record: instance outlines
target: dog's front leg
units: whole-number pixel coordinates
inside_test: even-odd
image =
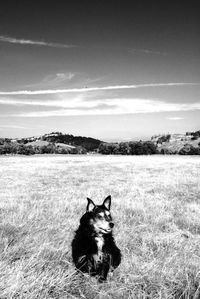
[[[110,263],[103,263],[102,268],[100,272],[100,275],[98,279],[98,282],[102,283],[102,282],[106,281],[109,270],[110,265],[108,264]]]
[[[91,262],[87,255],[83,255],[81,256],[80,256],[77,263],[76,262],[76,267],[83,272],[85,272],[90,273],[92,266]]]
[[[117,246],[113,246],[113,250],[111,254],[111,265],[113,269],[117,268],[119,265],[121,261],[121,253]]]

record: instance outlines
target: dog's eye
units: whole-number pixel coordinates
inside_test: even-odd
[[[104,217],[100,215],[96,216],[98,217],[98,219],[102,220]]]

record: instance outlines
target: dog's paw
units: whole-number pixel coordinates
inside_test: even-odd
[[[98,282],[101,283],[105,282],[106,280],[106,278],[102,276],[99,276],[98,278]]]
[[[109,273],[109,277],[112,278],[114,274],[113,272],[115,271],[110,271]]]

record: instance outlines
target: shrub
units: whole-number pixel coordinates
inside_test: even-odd
[[[182,155],[200,155],[200,148],[197,148],[191,145],[192,144],[187,144],[185,145],[184,146],[184,147],[180,149],[179,154]]]
[[[34,155],[35,153],[34,149],[31,145],[27,146],[24,145],[20,145],[17,147],[16,154],[27,155]]]
[[[169,134],[165,135],[162,135],[162,136],[158,138],[157,143],[158,144],[162,144],[164,142],[169,142],[169,141],[171,137],[171,135]]]
[[[161,154],[166,155],[177,154],[177,152],[167,148],[162,148],[160,152]]]

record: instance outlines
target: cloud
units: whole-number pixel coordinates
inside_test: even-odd
[[[35,87],[39,88],[43,86],[57,86],[62,83],[65,83],[70,81],[75,77],[75,73],[69,72],[58,72],[58,73],[45,76],[40,82],[31,84],[23,85],[26,87]]]
[[[19,106],[24,105],[41,106],[52,106],[51,103],[52,102],[45,102],[30,100],[22,100],[12,99],[4,98],[0,98],[0,104],[8,105],[12,105]]]
[[[69,72],[67,73],[57,73],[56,75],[56,79],[63,80],[61,81],[70,80],[76,75],[74,73]]]
[[[63,82],[70,81],[75,77],[75,74],[71,72],[59,72],[54,75],[49,75],[44,78],[41,83],[41,84],[52,85],[57,85]]]
[[[200,83],[199,83],[198,83],[176,82],[178,83],[160,83],[142,84],[122,85],[107,86],[99,87],[89,87],[77,88],[61,89],[57,89],[37,90],[30,90],[10,91],[0,91],[0,95],[35,95],[50,94],[69,93],[88,92],[104,90],[110,90],[131,89],[143,88],[152,87],[163,87],[184,86],[193,86],[200,85]]]
[[[156,51],[152,50],[144,49],[131,48],[127,50],[129,51],[128,52],[133,54],[136,53],[141,53],[148,54],[159,55],[166,56],[169,54],[165,52]]]
[[[27,127],[16,125],[0,125],[0,130],[5,129],[3,128],[10,129],[29,129]]]
[[[36,106],[51,107],[64,108],[70,110],[92,110],[97,109],[101,110],[113,108],[116,108],[116,105],[111,101],[113,100],[108,100],[108,104],[106,101],[102,100],[96,100],[92,103],[93,102],[84,102],[84,96],[82,95],[78,95],[71,98],[60,98],[52,100],[30,100],[16,99],[4,98],[0,98],[0,104],[16,106]]]
[[[75,45],[70,45],[58,43],[47,42],[43,41],[37,41],[33,40],[21,39],[10,37],[4,36],[0,36],[0,42],[3,42],[15,44],[28,45],[43,46],[59,48],[67,48],[78,47]]]
[[[78,105],[83,105],[84,96],[80,94],[72,97],[63,99],[59,97],[58,99],[48,100],[43,100],[45,99],[40,100],[30,99],[29,100],[10,98],[0,97],[0,104],[6,105],[21,106],[40,106],[66,108],[73,108],[77,106]],[[91,105],[90,104],[84,103],[85,108],[86,107]]]
[[[55,106],[60,109],[44,111],[25,112],[17,114],[1,115],[5,117],[9,116],[22,117],[41,117],[64,116],[87,115],[112,115],[129,114],[148,113],[152,113],[181,111],[185,111],[200,110],[200,103],[189,103],[185,104],[181,103],[168,103],[157,99],[153,99],[129,98],[115,98],[99,100],[95,100],[95,102],[87,102],[83,104],[83,99],[78,97],[70,100],[62,101],[64,100],[54,101],[56,100],[45,102],[26,102],[27,105],[35,105],[46,106],[53,107]]]
[[[183,117],[167,117],[168,120],[171,120],[176,121],[184,119]]]

